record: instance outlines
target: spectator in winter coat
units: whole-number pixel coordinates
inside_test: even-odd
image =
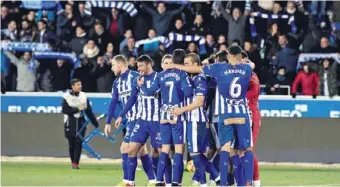
[[[96,23],[94,26],[94,31],[95,31],[92,36],[93,41],[94,40],[100,51],[105,51],[108,43],[111,42],[112,42],[112,38],[110,34],[106,31],[101,23]]]
[[[47,63],[42,63],[37,70],[36,81],[36,85],[37,91],[42,92],[52,92],[54,91],[53,82],[53,76],[50,65],[50,62],[45,62]],[[54,61],[52,60],[46,60],[49,61]]]
[[[239,8],[234,8],[232,12],[232,15],[228,14],[221,3],[220,2],[219,8],[221,12],[223,17],[228,21],[228,29],[229,27],[228,36],[228,45],[230,46],[233,40],[237,39],[238,40],[243,44],[244,43],[246,22],[247,20],[247,15],[242,15],[242,14]]]
[[[157,8],[157,10],[154,9],[147,6],[143,3],[142,6],[142,8],[152,16],[153,26],[159,36],[165,35],[169,30],[170,23],[173,18],[173,17],[182,12],[185,7],[183,4],[180,8],[173,10],[166,10],[165,4],[161,2],[162,3],[158,3]]]
[[[307,32],[305,37],[302,43],[303,49],[302,47],[302,52],[305,53],[310,53],[312,50],[317,48],[318,47],[321,35],[321,34],[320,30],[316,27],[315,20],[314,20],[312,15],[309,16],[308,28],[308,32]]]
[[[329,59],[324,59],[321,63],[317,69],[318,69],[319,77],[320,95],[328,96],[332,97],[338,94],[337,83],[337,72],[338,64]]]
[[[73,38],[68,45],[72,52],[76,53],[77,56],[81,54],[83,51],[84,46],[87,42],[87,39],[86,34],[87,34],[82,26],[77,26],[76,31],[76,37]]]
[[[1,8],[1,23],[0,21],[1,25],[1,29],[6,29],[10,21],[10,18],[8,14],[8,7],[2,5]]]
[[[171,32],[180,34],[185,35],[189,34],[188,33],[188,32],[185,27],[184,24],[183,20],[181,18],[177,18],[175,22],[175,26],[174,28]],[[182,49],[186,47],[186,42],[184,41],[173,41],[172,44],[173,42],[173,47],[174,49],[181,48],[182,48]]]
[[[94,40],[90,39],[89,39],[87,43],[84,47],[83,49],[83,53],[87,58],[86,57],[86,62],[88,61],[93,64],[97,63],[96,62],[96,58],[99,54],[100,50],[99,49],[95,43]]]
[[[52,32],[47,30],[46,25],[47,27],[47,25],[46,21],[42,20],[41,19],[38,23],[38,31],[39,31],[36,35],[35,42],[42,43],[46,43],[50,41],[54,41],[57,45],[59,45],[60,39]]]
[[[272,59],[273,55],[275,55],[279,50],[280,49],[279,44],[279,32],[277,23],[272,23],[274,24],[271,24],[268,30],[268,35],[265,41],[265,46],[266,46],[265,50],[265,54],[266,62],[270,62]],[[286,38],[284,38],[285,42],[283,43],[286,43]],[[284,34],[283,36],[285,37]]]
[[[13,41],[17,41],[18,39],[18,34],[17,25],[15,21],[13,20],[11,21],[10,21],[7,27],[7,29],[2,29],[1,27],[1,34],[4,35],[4,39],[7,39]]]
[[[207,34],[206,37],[206,46],[207,52],[209,55],[214,53],[216,51],[217,47],[217,45],[214,40],[213,35],[209,34]]]
[[[75,17],[75,21],[77,22],[77,26],[79,25],[83,25],[86,32],[87,31],[93,27],[95,21],[94,17],[91,16],[85,13],[85,3],[83,2],[79,2],[78,6],[78,10]]]
[[[201,14],[197,14],[195,18],[194,23],[191,29],[191,33],[192,35],[205,36],[207,34],[208,30],[208,29],[209,28],[205,27],[203,18]]]
[[[121,52],[125,57],[134,56],[138,56],[137,51],[135,48],[135,39],[132,37],[130,37],[127,42],[127,46],[125,46]]]
[[[23,56],[19,59],[12,53],[8,51],[4,51],[5,55],[7,56],[11,63],[13,63],[17,68],[17,86],[16,90],[18,91],[25,92],[35,92],[36,75],[36,71],[39,66],[39,62],[35,60],[32,59],[31,53],[27,52],[25,52]]]
[[[124,36],[125,37],[123,41],[120,43],[119,48],[119,49],[120,54],[126,45],[127,47],[127,44],[128,38],[133,37],[133,34],[131,29],[129,29],[125,31]]]
[[[292,85],[292,96],[295,97],[297,93],[298,84],[299,86],[301,83],[301,91],[302,95],[306,95],[313,96],[315,99],[319,92],[319,77],[318,73],[314,72],[311,72],[311,70],[310,66],[306,63],[303,64],[303,69],[298,73]]]
[[[56,67],[52,68],[53,82],[54,90],[57,91],[65,91],[68,89],[70,89],[70,74],[73,67],[71,63],[68,63],[61,59],[58,59],[56,63]]]
[[[113,43],[109,42],[111,43],[108,43],[106,50],[106,52],[103,56],[103,58],[105,62],[109,62],[109,64],[114,56],[114,47]]]
[[[27,20],[23,20],[22,23],[22,29],[19,34],[19,38],[21,42],[32,42],[34,38],[36,33],[33,30],[30,24]]]
[[[85,92],[95,92],[97,91],[97,87],[96,82],[97,84],[95,73],[95,60],[97,59],[91,59],[91,62],[86,56],[82,56],[82,54],[80,58],[82,60],[81,67],[75,69],[74,77],[80,79],[82,83],[83,88],[81,89]]]
[[[289,44],[284,46],[278,53],[277,51],[276,57],[273,62],[273,65],[277,66],[275,67],[283,66],[286,68],[287,76],[288,79],[293,80],[294,76],[295,78],[297,64],[299,53],[296,49],[292,48]]]
[[[97,58],[97,62],[95,66],[94,74],[96,78],[97,90],[99,92],[106,93],[111,91],[112,84],[112,80],[110,74],[112,74],[111,70],[111,66],[109,66],[107,62],[105,62],[103,57],[102,56],[98,56]]]
[[[127,21],[127,14],[124,12],[123,11],[121,12],[117,9],[112,7],[111,14],[108,15],[106,22],[106,30],[108,30],[111,35],[111,36],[116,37],[123,35],[126,29],[125,28],[125,24]]]
[[[336,51],[336,49],[330,46],[330,43],[328,38],[326,37],[321,37],[320,42],[320,46],[313,49],[312,52],[315,53],[335,53]]]
[[[281,86],[289,86],[290,84],[289,80],[287,79],[285,74],[286,72],[285,68],[286,67],[282,66],[278,68],[277,75],[268,80],[265,91],[266,91],[266,94],[271,95],[288,95],[288,90],[289,89],[280,87]]]
[[[73,12],[73,5],[71,4],[66,4],[65,7],[64,13],[58,15],[57,20],[57,24],[56,35],[66,41],[70,41],[72,37],[76,26],[77,26],[77,22],[75,18],[75,16]]]

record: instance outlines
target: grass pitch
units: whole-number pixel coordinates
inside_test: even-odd
[[[122,178],[122,171],[120,165],[108,165],[80,164],[81,170],[72,170],[70,164],[60,163],[23,163],[1,162],[1,185],[4,186],[114,186],[120,182]],[[340,169],[317,169],[294,167],[274,167],[265,166],[260,167],[261,181],[264,186],[310,186],[314,185],[331,186],[340,186]],[[146,185],[147,181],[146,174],[142,171],[136,171],[136,185],[141,186]],[[189,185],[193,174],[189,172],[184,172],[183,185]]]

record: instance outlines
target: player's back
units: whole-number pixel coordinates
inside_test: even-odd
[[[216,71],[216,75],[218,90],[221,96],[225,102],[223,105],[221,102],[221,109],[220,114],[240,114],[247,113],[247,109],[246,96],[249,83],[251,76],[252,70],[250,66],[246,64],[230,65],[232,64],[224,64],[219,66],[218,71]]]
[[[240,64],[236,65],[225,64],[225,68],[221,69],[221,73],[224,75],[217,78],[218,84],[218,88],[220,93],[225,99],[237,101],[238,100],[245,100],[249,83],[251,76],[251,69],[248,65],[244,64]]]
[[[185,98],[185,92],[187,88],[183,87],[183,81],[187,81],[189,85],[191,83],[190,82],[187,77],[186,73],[180,70],[175,69],[171,69],[163,71],[159,75],[159,85],[160,83],[162,103],[164,105],[182,106]]]

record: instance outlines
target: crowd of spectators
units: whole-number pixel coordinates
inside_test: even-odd
[[[6,91],[23,91],[28,92],[37,91],[48,92],[63,91],[70,88],[69,81],[72,76],[81,80],[83,84],[83,90],[87,92],[110,92],[114,75],[111,71],[111,58],[117,54],[123,54],[129,61],[129,68],[136,70],[136,58],[142,54],[149,54],[154,60],[154,67],[155,71],[161,71],[161,58],[166,54],[177,48],[182,48],[189,52],[197,53],[203,59],[220,50],[225,50],[228,46],[236,44],[242,46],[250,58],[256,65],[255,72],[259,77],[265,94],[276,95],[298,94],[315,96],[319,95],[334,96],[339,94],[340,66],[339,56],[340,48],[339,26],[340,20],[340,2],[312,1],[249,1],[243,2],[225,1],[189,2],[185,1],[167,2],[120,2],[98,1],[96,5],[79,1],[65,1],[55,2],[53,6],[45,6],[43,1],[39,3],[41,9],[31,9],[28,1],[2,1],[1,8],[1,42],[5,44],[11,42],[26,42],[47,43],[53,51],[73,53],[80,61],[82,65],[76,67],[64,59],[33,59],[32,52],[22,52],[6,50],[1,50],[1,76],[2,88],[6,87]],[[315,58],[309,61],[299,62],[300,53],[331,54],[338,54],[337,58]]]

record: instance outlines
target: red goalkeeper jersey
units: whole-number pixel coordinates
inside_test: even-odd
[[[258,119],[261,117],[258,105],[258,100],[260,93],[260,83],[257,75],[253,71],[252,76],[249,85],[247,95],[248,105],[250,109],[252,114],[252,118],[254,119]]]

